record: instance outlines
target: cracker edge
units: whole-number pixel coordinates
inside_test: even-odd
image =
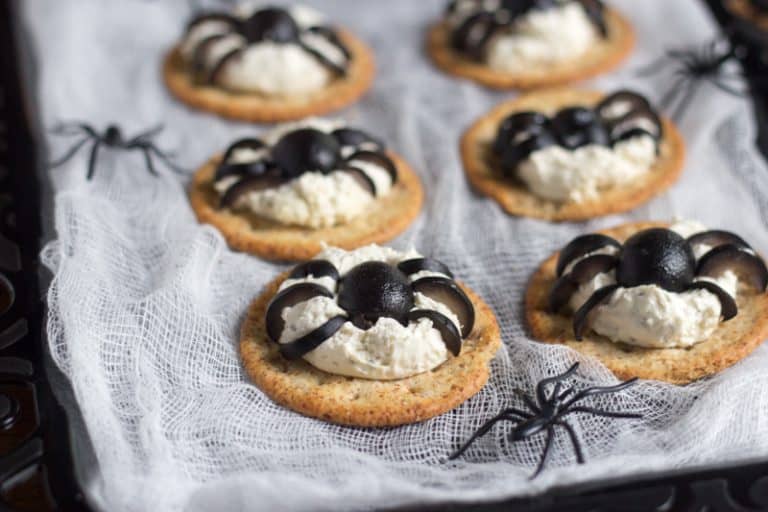
[[[255,94],[233,93],[219,87],[194,85],[184,67],[178,45],[174,46],[166,55],[163,62],[163,79],[167,88],[177,99],[191,107],[215,113],[227,118],[254,122],[267,123],[297,120],[310,116],[325,114],[353,104],[371,87],[375,73],[375,61],[372,50],[361,40],[346,30],[339,30],[339,36],[351,51],[353,57],[348,76],[333,82],[327,87],[310,95],[294,98],[271,98]]]
[[[559,85],[584,80],[607,72],[615,68],[625,60],[635,46],[636,37],[634,29],[628,20],[616,10],[608,8],[608,26],[611,37],[607,42],[601,43],[600,50],[606,49],[605,54],[600,58],[581,67],[572,67],[573,60],[563,65],[550,65],[545,69],[529,74],[517,72],[513,73],[496,71],[485,65],[474,62],[453,51],[446,43],[448,38],[446,25],[442,21],[434,24],[429,28],[427,38],[427,52],[436,66],[449,74],[470,79],[487,87],[503,90],[508,89],[528,89]],[[594,50],[576,60],[581,61],[591,61],[595,56]],[[558,66],[567,68],[558,70]]]
[[[680,133],[672,121],[662,116],[663,131],[662,152],[666,157],[652,166],[653,179],[644,179],[645,183],[627,189],[625,185],[605,191],[596,198],[582,203],[568,202],[558,202],[538,197],[521,184],[517,184],[502,176],[486,162],[478,150],[478,140],[489,125],[497,125],[503,117],[517,110],[525,109],[525,104],[533,99],[538,103],[548,103],[555,107],[577,102],[596,103],[606,95],[601,92],[579,89],[557,88],[526,94],[500,104],[474,122],[464,133],[460,142],[460,150],[464,171],[473,187],[481,193],[493,199],[509,214],[554,221],[580,221],[610,214],[628,211],[646,202],[665,191],[677,181],[682,173],[685,156],[685,144]],[[521,204],[521,198],[527,201],[535,201],[533,205]]]
[[[380,219],[375,223],[367,223],[368,231],[361,233],[356,237],[340,239],[333,236],[348,232],[349,224],[344,224],[320,230],[328,234],[317,238],[311,238],[312,229],[287,226],[274,230],[272,235],[260,233],[259,229],[242,228],[243,217],[227,210],[222,210],[210,202],[211,194],[206,190],[210,185],[213,174],[221,155],[215,156],[195,172],[188,192],[192,208],[201,223],[210,224],[219,230],[233,249],[254,254],[270,260],[289,261],[299,261],[309,259],[321,250],[323,242],[349,250],[372,243],[382,243],[390,240],[406,230],[419,214],[424,200],[424,192],[420,181],[414,170],[398,155],[391,151],[387,152],[398,168],[398,180],[388,195],[376,200],[396,199],[390,196],[402,188],[405,198],[398,203],[402,205],[400,213],[395,219]],[[290,243],[277,239],[282,237],[292,238]]]
[[[269,284],[251,304],[241,327],[240,353],[246,372],[258,387],[275,402],[301,414],[337,424],[360,427],[392,427],[423,421],[452,410],[476,394],[486,384],[490,374],[490,362],[501,346],[500,330],[495,316],[488,305],[468,287],[459,283],[474,305],[476,312],[476,322],[473,331],[463,345],[461,355],[450,359],[434,370],[403,379],[392,381],[379,381],[334,375],[315,368],[303,360],[287,361],[280,356],[276,345],[267,339],[263,323],[266,307],[289,272],[285,272]],[[449,391],[438,397],[415,397],[408,385],[421,381],[427,376],[442,380]],[[332,388],[323,388],[324,382],[308,388],[297,384],[291,375],[277,369],[270,359],[278,359],[282,365],[331,382]],[[342,392],[358,386],[370,387],[378,397],[361,402],[344,399]],[[461,371],[461,380],[454,376]]]
[[[561,316],[548,313],[544,304],[550,287],[554,279],[554,273],[559,250],[544,261],[530,279],[525,296],[526,321],[533,337],[541,342],[564,345],[581,353],[588,344],[600,344],[603,348],[610,347],[611,358],[607,360],[598,356],[586,355],[596,357],[620,379],[638,378],[662,381],[679,385],[687,384],[719,372],[733,365],[751,354],[768,336],[768,293],[757,294],[744,298],[755,303],[755,309],[763,311],[762,316],[747,329],[741,337],[728,343],[718,351],[706,357],[690,350],[686,351],[688,356],[684,360],[676,359],[668,363],[663,351],[681,349],[639,349],[647,352],[647,357],[643,357],[644,362],[632,365],[620,364],[621,355],[625,352],[611,341],[591,331],[584,336],[584,340],[580,342],[571,337],[554,336],[551,330],[553,319]],[[599,232],[622,240],[640,230],[655,227],[668,227],[670,223],[654,222],[634,222],[620,225]],[[655,360],[667,363],[665,370],[652,364]],[[705,346],[706,340],[693,347]],[[721,323],[717,333],[725,323]]]

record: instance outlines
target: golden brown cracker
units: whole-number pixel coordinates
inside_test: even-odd
[[[503,175],[497,168],[490,150],[499,125],[506,116],[517,111],[534,110],[552,113],[560,108],[571,105],[594,106],[604,97],[604,93],[574,89],[551,89],[531,93],[500,104],[473,124],[463,135],[460,149],[466,175],[475,189],[497,201],[505,211],[511,214],[555,221],[576,221],[629,210],[645,202],[664,191],[678,179],[682,171],[685,152],[685,147],[682,137],[672,122],[666,118],[662,118],[664,136],[661,143],[659,155],[654,165],[641,179],[602,191],[596,198],[580,202],[568,201],[559,202],[539,197],[528,189],[526,185]]]
[[[497,89],[526,89],[559,85],[586,79],[609,71],[616,67],[629,55],[635,44],[635,34],[631,25],[623,16],[613,9],[606,9],[606,18],[608,37],[596,44],[585,54],[576,59],[565,62],[538,67],[530,67],[524,71],[514,72],[506,72],[495,70],[482,63],[471,60],[452,49],[449,43],[449,29],[444,21],[437,23],[429,29],[427,40],[427,51],[436,65],[449,74],[471,79],[485,86]]]
[[[452,358],[433,370],[400,380],[372,380],[335,375],[315,368],[302,359],[290,361],[280,355],[277,344],[269,341],[265,332],[264,317],[269,302],[288,273],[284,273],[266,287],[265,291],[251,304],[241,329],[240,351],[245,369],[256,385],[274,401],[299,413],[334,423],[363,427],[387,427],[422,421],[451,410],[478,392],[488,380],[490,362],[500,346],[500,331],[494,315],[488,306],[466,286],[461,286],[475,307],[476,319],[473,330],[463,343],[460,355]]]
[[[306,95],[294,96],[268,96],[255,93],[234,92],[217,86],[202,86],[195,83],[185,64],[177,46],[170,51],[165,58],[163,66],[163,75],[166,86],[181,101],[193,107],[212,112],[228,118],[247,121],[266,123],[296,120],[315,115],[319,115],[340,109],[357,101],[371,86],[375,72],[375,61],[372,51],[359,39],[347,31],[339,30],[339,37],[351,52],[352,56],[346,76],[337,79],[321,90]]]
[[[368,210],[348,223],[326,228],[316,229],[298,226],[290,226],[266,219],[246,211],[219,208],[219,194],[213,189],[213,179],[220,155],[211,159],[195,173],[189,191],[191,205],[200,222],[211,224],[221,232],[233,249],[252,253],[271,260],[308,260],[321,250],[323,243],[347,249],[352,249],[371,243],[380,243],[390,240],[406,229],[417,216],[423,202],[423,190],[417,175],[403,159],[392,152],[387,153],[398,169],[398,178],[388,194],[375,199]]]
[[[581,342],[574,340],[571,315],[552,314],[547,311],[547,297],[556,278],[555,271],[558,253],[554,253],[542,264],[529,283],[525,300],[526,318],[534,338],[544,342],[565,345],[585,355],[597,358],[621,379],[636,377],[664,381],[676,384],[685,384],[718,372],[734,364],[748,355],[768,337],[768,293],[760,293],[748,287],[741,288],[736,299],[739,311],[736,317],[721,324],[708,339],[687,349],[669,348],[645,348],[614,342],[592,331],[586,332]],[[601,232],[622,242],[637,231],[653,227],[669,227],[666,223],[640,222],[621,225]]]

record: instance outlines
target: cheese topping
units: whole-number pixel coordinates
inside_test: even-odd
[[[422,318],[405,326],[392,318],[382,317],[368,330],[363,330],[347,321],[336,333],[310,352],[304,355],[304,359],[317,368],[334,374],[380,380],[400,379],[434,369],[448,359],[449,354],[439,331],[433,327],[430,319]],[[337,285],[334,279],[309,277],[287,280],[281,285],[281,289],[300,282],[312,282],[324,286],[334,294],[334,298],[316,297],[284,309],[282,315],[286,325],[278,343],[289,343],[317,328],[330,319],[346,312],[336,303]],[[367,261],[381,261],[394,265],[405,260],[422,257],[419,253],[413,250],[402,252],[375,244],[351,251],[328,247],[314,258],[330,261],[343,277],[354,266]],[[414,309],[431,309],[443,314],[460,329],[459,319],[445,305],[416,292]],[[410,276],[411,282],[426,275],[422,272]],[[443,275],[430,271],[429,275]]]
[[[678,293],[667,291],[655,285],[644,285],[630,288],[619,288],[607,303],[596,307],[593,311],[591,327],[596,332],[614,341],[649,348],[686,348],[707,339],[719,325],[721,310],[720,302],[715,295],[705,290],[695,290]],[[616,283],[615,272],[599,273],[590,281],[582,285],[570,300],[570,307],[575,312],[597,289]],[[732,296],[737,296],[738,278],[734,272],[726,271],[722,276],[711,280]],[[675,223],[670,229],[685,237],[707,230],[704,226],[696,222],[685,221]],[[703,244],[698,244],[693,248],[697,260],[712,248]],[[612,247],[599,251],[608,254],[615,254],[619,251]]]

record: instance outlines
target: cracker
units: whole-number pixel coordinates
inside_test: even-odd
[[[295,120],[340,109],[358,100],[371,86],[375,72],[374,56],[371,50],[359,39],[347,31],[339,30],[339,37],[351,52],[352,56],[347,75],[334,80],[325,88],[307,95],[274,97],[253,93],[232,92],[217,86],[202,86],[194,83],[177,46],[166,55],[163,66],[163,75],[166,86],[179,99],[190,106],[215,113],[228,118],[247,121],[267,123]]]
[[[334,423],[363,427],[387,427],[422,421],[451,410],[478,392],[487,382],[489,375],[489,363],[501,345],[499,328],[495,316],[488,306],[466,286],[460,285],[475,306],[476,320],[472,333],[465,339],[459,356],[450,358],[436,369],[407,378],[393,381],[373,380],[336,375],[317,369],[302,359],[290,361],[280,355],[278,345],[267,340],[264,323],[265,310],[281,283],[287,276],[287,271],[267,286],[265,290],[251,305],[241,328],[240,351],[245,369],[256,385],[274,401],[299,413]]]
[[[298,226],[289,226],[260,217],[247,211],[218,208],[219,195],[213,187],[213,177],[221,155],[212,158],[195,173],[189,191],[191,205],[200,222],[211,224],[221,232],[233,249],[253,253],[270,260],[308,260],[321,250],[323,242],[349,250],[372,243],[381,243],[390,240],[406,229],[417,216],[423,202],[423,190],[418,177],[404,160],[392,152],[387,152],[398,169],[398,179],[388,194],[375,200],[367,210],[346,224],[316,229]]]
[[[449,29],[445,22],[439,22],[429,29],[427,40],[427,51],[436,65],[447,73],[470,79],[488,87],[498,89],[509,89],[516,88],[525,89],[559,85],[586,79],[609,71],[616,67],[628,56],[635,44],[635,33],[630,23],[615,10],[610,8],[605,11],[608,30],[608,38],[597,43],[584,54],[573,60],[539,67],[530,67],[524,71],[508,72],[495,70],[482,63],[471,60],[452,49],[449,43]]]
[[[738,315],[727,322],[722,322],[708,339],[686,349],[671,348],[663,349],[645,348],[614,342],[590,330],[584,336],[581,342],[575,340],[572,328],[572,315],[552,314],[546,310],[547,297],[555,279],[555,270],[558,253],[555,253],[542,264],[529,283],[525,300],[526,318],[534,338],[544,342],[565,345],[587,356],[596,357],[620,379],[636,377],[664,381],[675,384],[685,384],[716,373],[734,364],[748,355],[768,337],[768,293],[760,293],[750,288],[741,287],[737,299]],[[666,223],[640,222],[621,225],[601,232],[622,241],[638,231],[652,227],[669,227]]]
[[[559,202],[537,196],[523,183],[504,176],[493,162],[491,148],[499,125],[505,117],[516,111],[535,110],[550,112],[569,105],[591,106],[597,104],[605,95],[599,92],[574,89],[552,89],[524,95],[501,104],[475,122],[464,134],[461,141],[461,152],[465,173],[475,189],[497,201],[505,211],[511,214],[553,221],[576,221],[629,210],[645,202],[670,187],[679,177],[682,171],[685,152],[685,145],[679,131],[669,119],[662,117],[664,137],[661,143],[659,156],[650,170],[641,178],[632,182],[601,191],[596,198],[580,202],[568,201]]]

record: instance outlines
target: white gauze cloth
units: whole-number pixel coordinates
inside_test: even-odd
[[[632,220],[694,218],[709,226],[735,230],[765,254],[768,250],[768,171],[753,146],[754,128],[748,105],[705,85],[681,125],[689,149],[685,173],[670,191],[631,212],[584,223],[555,224],[505,215],[496,203],[470,191],[459,162],[457,144],[464,127],[499,102],[511,97],[438,72],[423,53],[425,28],[442,13],[443,1],[319,1],[310,3],[372,44],[378,60],[378,75],[371,93],[339,115],[383,138],[412,164],[425,184],[426,202],[418,221],[392,245],[417,249],[444,261],[491,305],[499,319],[504,345],[493,362],[489,383],[480,393],[455,410],[423,423],[391,429],[345,428],[304,417],[273,403],[245,377],[238,356],[238,329],[248,303],[285,267],[231,251],[216,230],[197,223],[184,194],[188,179],[164,170],[158,179],[147,174],[141,154],[102,150],[95,179],[86,182],[87,149],[63,167],[49,171],[55,202],[55,235],[41,255],[54,277],[47,296],[50,309],[47,328],[53,358],[71,381],[87,432],[100,470],[83,484],[94,507],[109,511],[302,510],[341,510],[454,500],[487,500],[541,492],[552,486],[634,473],[768,455],[768,347],[760,347],[746,360],[710,379],[683,388],[648,381],[622,393],[591,402],[604,409],[642,411],[640,421],[574,416],[572,424],[584,443],[587,464],[579,467],[565,435],[557,436],[546,471],[532,482],[529,478],[544,443],[543,435],[514,445],[505,437],[511,425],[499,425],[455,464],[444,459],[482,423],[505,406],[520,406],[513,388],[531,389],[540,378],[564,371],[574,360],[583,360],[577,383],[582,386],[617,382],[607,368],[568,349],[531,341],[524,326],[522,300],[527,280],[541,261],[578,234]],[[190,109],[172,99],[161,82],[161,58],[182,32],[190,12],[186,2],[77,0],[62,2],[27,0],[19,3],[39,66],[36,96],[46,129],[63,120],[86,120],[101,130],[117,121],[128,137],[161,121],[166,127],[156,142],[177,154],[176,161],[192,170],[235,139],[263,129]],[[637,71],[670,47],[701,43],[715,35],[715,24],[697,0],[610,1],[628,15],[638,31],[638,48],[623,69],[587,85],[607,89],[630,86],[657,100],[673,78],[668,74],[639,79]],[[61,155],[76,139],[46,134],[51,157]]]

